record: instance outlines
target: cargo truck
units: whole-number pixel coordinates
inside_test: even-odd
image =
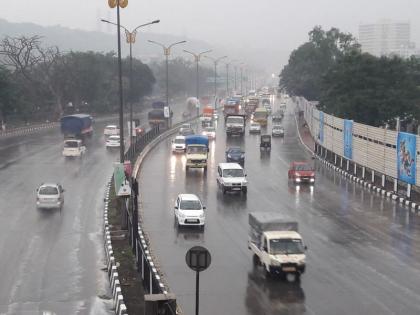
[[[227,137],[228,136],[236,135],[243,136],[245,132],[245,128],[246,118],[244,115],[238,115],[227,115],[226,118],[225,125]]]
[[[276,212],[255,212],[249,214],[249,223],[250,227],[248,243],[248,247],[253,253],[253,260],[255,265],[262,265],[267,276],[276,274],[286,276],[286,279],[291,282],[297,280],[305,271],[305,253],[306,247],[301,236],[298,232],[298,222]]]
[[[207,163],[209,148],[209,140],[207,136],[199,135],[190,135],[185,137],[186,153],[186,160],[187,158],[186,166],[186,170],[189,170],[189,168],[203,168],[206,173],[207,169]]]
[[[93,120],[92,116],[87,114],[76,114],[72,115],[64,116],[60,119],[61,131],[65,138],[71,138],[83,140],[88,136],[91,136],[93,132],[92,124]]]

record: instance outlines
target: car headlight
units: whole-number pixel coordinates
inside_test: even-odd
[[[301,180],[298,176],[296,179],[296,182],[300,182]]]
[[[243,154],[241,154],[241,158],[244,158],[246,156]]]
[[[227,156],[228,158],[232,158],[232,157],[229,153]]]
[[[201,218],[199,219],[204,219],[205,217],[204,213],[203,213],[202,214],[201,213],[199,217]]]
[[[270,261],[270,265],[275,266],[280,266],[281,264],[278,260],[272,259]]]
[[[186,216],[181,212],[179,212],[178,215],[180,218],[184,218]]]
[[[313,182],[315,181],[315,178],[311,178],[310,181]]]

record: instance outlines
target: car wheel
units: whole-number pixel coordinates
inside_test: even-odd
[[[260,264],[260,260],[258,256],[259,255],[254,254],[253,257],[253,262],[254,266],[258,266]]]
[[[222,187],[222,191],[225,196],[227,190],[223,185]]]
[[[190,170],[189,169],[189,166],[186,166],[186,171]]]
[[[247,187],[243,187],[242,190],[243,193],[246,194],[247,194]]]

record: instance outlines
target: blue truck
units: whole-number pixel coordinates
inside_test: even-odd
[[[167,123],[167,118],[166,118],[164,113],[166,105],[166,103],[162,101],[157,101],[152,103],[152,109],[148,114],[148,120],[149,124],[152,128],[161,125],[165,126]],[[173,113],[171,109],[170,111],[170,117],[174,116],[173,115]]]
[[[86,136],[90,136],[93,132],[92,123],[93,125],[93,119],[91,115],[85,114],[76,114],[72,115],[64,116],[60,119],[61,127],[61,131],[65,138],[74,138],[83,140]]]
[[[186,160],[187,158],[186,167],[186,171],[190,168],[203,168],[206,173],[207,169],[207,165],[209,146],[209,140],[207,136],[199,135],[190,135],[185,137],[186,151]]]

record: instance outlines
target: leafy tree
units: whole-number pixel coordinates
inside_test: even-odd
[[[9,114],[13,113],[14,107],[13,107],[16,96],[16,87],[14,83],[11,79],[11,72],[5,68],[0,66],[0,121],[4,121]]]
[[[309,33],[309,41],[305,43],[291,53],[289,61],[280,74],[280,87],[286,89],[289,94],[303,96],[310,100],[318,100],[321,94],[322,78],[332,65],[333,65],[345,55],[352,51],[360,51],[359,45],[351,34],[342,33],[336,28],[332,28],[326,32],[318,25]]]
[[[398,116],[403,117],[418,117],[418,104],[420,100],[419,80],[420,70],[420,62],[416,59],[406,60],[396,57],[390,58],[384,57],[378,58],[368,54],[362,54],[358,52],[353,52],[344,56],[328,71],[323,80],[320,102],[321,109],[336,116],[375,126],[381,126]]]

